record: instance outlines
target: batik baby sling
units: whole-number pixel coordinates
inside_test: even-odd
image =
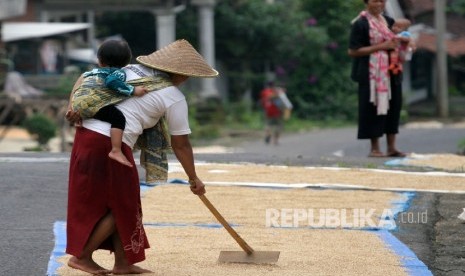
[[[109,105],[116,104],[128,98],[127,96],[116,92],[104,86],[104,79],[95,74],[84,78],[81,85],[74,91],[72,102],[73,110],[79,112],[82,119],[86,119],[93,118],[98,111],[102,108]],[[143,86],[149,91],[159,90],[172,85],[170,80],[161,76],[157,76],[153,77],[144,77],[126,82],[134,86]]]

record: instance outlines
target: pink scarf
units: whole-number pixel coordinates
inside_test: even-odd
[[[370,92],[370,100],[377,108],[377,115],[386,115],[389,108],[389,101],[391,97],[391,91],[389,70],[389,55],[387,51],[381,50],[371,54],[369,60],[369,70]],[[388,27],[384,17],[381,16],[382,21],[378,19],[366,11],[361,11],[360,16],[366,17],[369,23],[369,32],[370,44],[375,45],[392,39],[396,36]]]

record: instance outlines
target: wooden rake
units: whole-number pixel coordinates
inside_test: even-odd
[[[228,223],[224,218],[213,205],[204,195],[200,195],[199,197],[201,200],[216,218],[228,232],[235,240],[244,251],[221,251],[219,257],[218,262],[223,263],[244,263],[267,264],[272,264],[277,262],[279,257],[280,253],[279,251],[256,251],[251,248],[239,235]]]

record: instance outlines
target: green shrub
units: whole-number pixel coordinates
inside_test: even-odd
[[[458,154],[463,155],[465,155],[465,138],[461,140],[460,140],[458,144]]]
[[[23,125],[27,131],[31,134],[41,147],[46,147],[48,143],[51,138],[55,137],[57,129],[56,123],[44,115],[37,113],[27,118],[23,123]]]

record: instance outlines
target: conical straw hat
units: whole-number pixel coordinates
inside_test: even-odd
[[[143,56],[139,56],[135,59],[140,63],[148,67],[171,73],[194,77],[216,77],[219,73],[209,65],[207,63],[204,59],[193,47],[188,41],[182,39],[174,42],[160,49],[149,55]]]

